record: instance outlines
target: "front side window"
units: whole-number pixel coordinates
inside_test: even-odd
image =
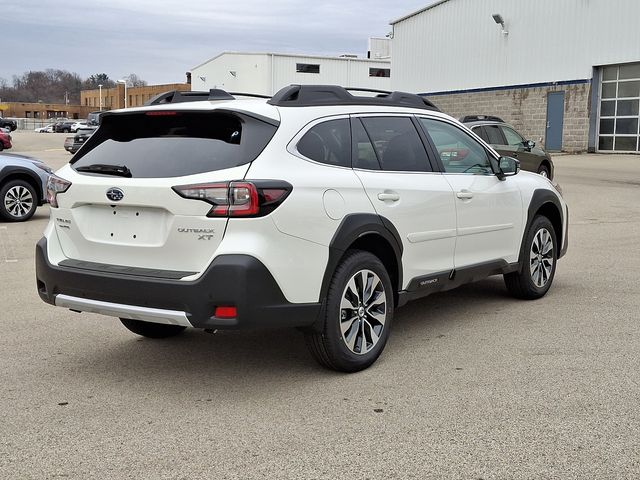
[[[523,145],[524,141],[521,135],[520,135],[514,130],[508,127],[502,126],[502,130],[506,139],[508,145],[513,146],[519,146]]]
[[[391,171],[414,171],[418,172],[431,171],[426,151],[418,133],[411,119],[407,117],[363,117],[361,120],[368,136],[372,143],[375,154],[382,170]]]
[[[314,161],[330,165],[347,167],[351,167],[351,137],[349,119],[337,119],[324,122],[316,125],[306,132],[297,145],[298,152],[304,156]]]
[[[432,141],[442,162],[446,173],[489,174],[493,173],[490,162],[489,156],[483,146],[463,131],[452,125],[441,121],[425,118],[420,118],[420,121],[426,130]]]

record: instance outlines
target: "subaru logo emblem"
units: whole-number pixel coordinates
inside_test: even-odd
[[[120,189],[116,187],[111,187],[113,188],[108,189],[106,193],[107,198],[112,201],[116,202],[122,200],[124,196],[124,192]]]

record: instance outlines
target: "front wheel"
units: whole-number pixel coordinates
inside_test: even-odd
[[[161,324],[130,319],[120,318],[121,322],[127,329],[136,334],[149,338],[166,338],[175,336],[183,332],[186,327],[178,325]]]
[[[310,352],[321,365],[334,370],[346,372],[355,372],[365,369],[375,362],[384,348],[389,336],[393,316],[394,302],[393,290],[388,273],[380,260],[369,252],[354,250],[348,252],[334,273],[327,296],[325,313],[320,331],[310,331],[305,334]]]
[[[532,300],[540,298],[545,295],[551,286],[555,274],[557,259],[557,243],[555,230],[549,219],[543,216],[536,216],[533,221],[527,233],[524,246],[523,263],[519,271],[504,275],[505,284],[510,293],[517,298]]]

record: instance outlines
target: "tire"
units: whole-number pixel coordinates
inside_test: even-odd
[[[538,168],[538,174],[546,178],[549,178],[550,180],[550,172],[549,167],[543,164]]]
[[[18,222],[25,221],[31,218],[37,209],[38,203],[38,196],[33,186],[22,180],[12,180],[3,185],[0,189],[0,218],[12,222]]]
[[[325,311],[320,330],[310,330],[305,333],[306,342],[311,353],[318,362],[327,368],[343,372],[356,372],[367,368],[375,362],[384,348],[390,333],[394,308],[394,294],[388,273],[380,260],[369,252],[357,250],[349,250],[346,254],[333,275],[328,292]],[[362,290],[363,278],[366,278],[366,289]]]
[[[135,334],[149,338],[154,338],[158,339],[172,337],[178,335],[184,331],[186,327],[178,325],[161,324],[143,321],[121,318],[120,319],[123,325],[129,330]]]
[[[523,253],[523,264],[519,271],[503,275],[505,284],[510,294],[517,298],[529,300],[533,300],[543,297],[550,288],[554,278],[557,262],[558,249],[555,230],[548,218],[539,215],[535,217],[526,235]],[[551,249],[547,250],[550,245]]]
[[[4,146],[1,142],[0,145],[0,152],[4,150]]]

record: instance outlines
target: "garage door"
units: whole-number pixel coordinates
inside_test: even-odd
[[[602,67],[602,80],[600,86],[599,126],[598,135],[598,151],[640,152],[640,63]]]

